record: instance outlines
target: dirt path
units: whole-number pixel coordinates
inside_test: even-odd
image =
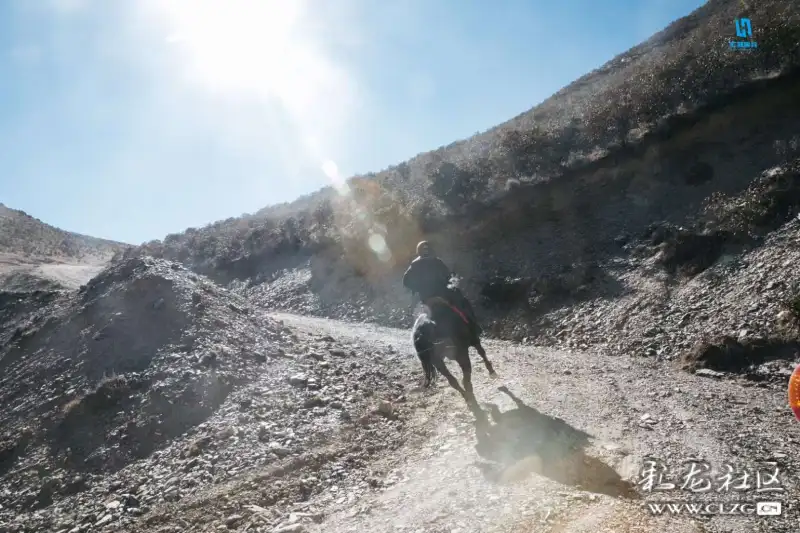
[[[610,357],[517,346],[504,342],[486,342],[486,347],[500,377],[491,379],[477,357],[473,358],[475,391],[479,401],[495,403],[503,414],[494,435],[486,438],[478,454],[475,430],[462,399],[442,381],[413,416],[412,430],[423,436],[394,456],[374,459],[395,483],[336,510],[311,531],[334,533],[351,531],[388,532],[708,532],[797,531],[798,515],[792,502],[798,494],[796,453],[800,429],[786,406],[785,389],[689,375],[648,359]],[[748,472],[752,489],[717,491],[721,478],[709,494],[682,490],[686,469],[665,479],[678,483],[675,491],[655,493],[639,489],[640,500],[626,490],[625,478],[637,481],[645,457],[656,457],[672,470],[685,469],[685,460],[708,461],[716,471],[732,465],[738,478]],[[402,362],[411,373],[421,373],[406,331],[276,313],[287,325],[307,332],[326,333],[342,341],[353,340],[393,346],[408,357]],[[733,502],[782,501],[783,517],[717,516],[710,517],[654,516],[647,503],[661,500],[690,503],[727,502],[729,511]],[[776,467],[784,493],[756,492],[756,473],[762,472],[763,488]],[[567,451],[572,443],[581,441],[581,431],[591,436],[584,453]],[[503,384],[524,403],[521,408],[497,388]],[[777,466],[761,463],[775,460]]]

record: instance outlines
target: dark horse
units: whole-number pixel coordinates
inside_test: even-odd
[[[415,350],[421,362],[425,377],[425,387],[430,387],[438,372],[446,378],[450,386],[457,390],[464,398],[476,416],[485,417],[479,407],[473,392],[471,379],[472,367],[468,349],[473,345],[481,356],[491,376],[496,375],[492,365],[479,341],[475,344],[467,324],[460,314],[443,298],[435,297],[423,302],[426,311],[418,317],[412,329],[412,338]],[[445,357],[455,360],[462,369],[463,377],[463,388],[445,365]]]

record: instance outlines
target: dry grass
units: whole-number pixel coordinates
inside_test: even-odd
[[[111,374],[112,375],[102,377],[95,390],[89,398],[92,409],[98,410],[106,409],[116,405],[130,393],[130,387],[126,378],[121,375]]]
[[[800,325],[800,290],[796,290],[796,291],[788,300],[787,305],[788,309],[792,316],[794,320],[795,324]]]
[[[122,375],[117,375],[113,373],[110,375],[105,375],[98,383],[94,390],[87,394],[74,398],[62,407],[62,412],[64,416],[65,420],[72,418],[83,413],[96,413],[115,406],[119,404],[130,392],[130,387],[126,378]]]
[[[108,392],[126,387],[127,381],[125,377],[112,372],[112,375],[105,375],[99,382],[96,388],[96,392]]]
[[[82,397],[76,397],[65,404],[62,408],[62,412],[65,417],[68,417],[79,411],[82,407],[84,398]]]

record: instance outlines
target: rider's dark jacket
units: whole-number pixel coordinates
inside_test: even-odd
[[[403,285],[410,290],[418,294],[422,301],[434,296],[445,296],[451,275],[450,270],[440,258],[436,257],[416,257],[406,271],[403,277]]]

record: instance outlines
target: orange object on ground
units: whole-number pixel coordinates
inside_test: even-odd
[[[791,376],[789,381],[788,394],[789,404],[797,419],[800,420],[800,365],[798,365]]]

